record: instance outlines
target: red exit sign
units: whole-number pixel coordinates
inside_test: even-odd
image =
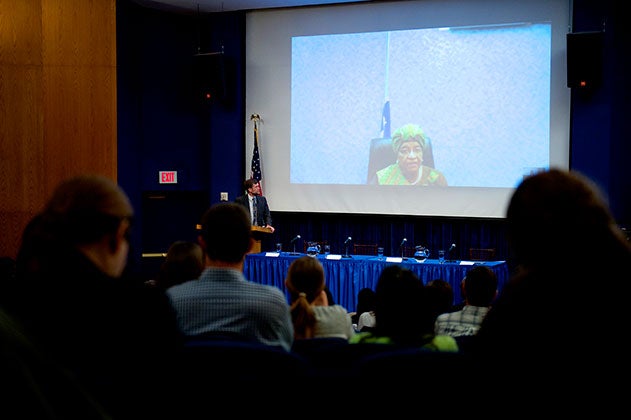
[[[162,184],[176,184],[177,182],[177,171],[159,171],[159,183]]]

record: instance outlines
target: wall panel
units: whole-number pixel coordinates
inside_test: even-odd
[[[83,172],[97,172],[116,179],[117,168],[116,103],[116,0],[0,0],[0,169],[4,175],[0,179],[0,255],[16,257],[22,231],[29,219],[40,209],[56,185],[67,176]]]

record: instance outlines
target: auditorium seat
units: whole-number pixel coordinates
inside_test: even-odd
[[[409,246],[405,245],[401,247],[401,253],[403,258],[413,258],[416,251],[415,247],[413,246]],[[395,256],[400,256],[398,255],[397,255]]]
[[[377,353],[387,351],[392,347],[388,345],[371,343],[353,344],[338,342],[340,343],[331,343],[320,346],[316,345],[310,348],[303,347],[299,354],[304,357],[310,365],[311,371],[310,376],[314,379],[336,379],[344,381],[350,380],[356,376],[355,363],[362,358]]]
[[[306,380],[309,366],[307,361],[300,356],[279,347],[253,342],[228,339],[189,340],[184,347],[178,365],[179,376],[174,388],[183,409],[189,410],[192,415],[200,415],[211,407],[216,407],[221,404],[235,408],[234,404],[239,404],[239,410],[252,410],[252,414],[261,409],[257,402],[265,404],[272,400],[290,396],[296,391],[296,384]],[[274,381],[274,387],[270,386],[270,381]]]
[[[365,384],[371,391],[372,395],[387,395],[391,396],[389,404],[404,412],[410,409],[416,409],[425,402],[435,407],[449,407],[450,413],[454,414],[464,406],[468,407],[465,411],[470,414],[470,409],[465,401],[471,402],[471,387],[463,387],[463,382],[471,378],[468,374],[470,370],[470,359],[465,355],[460,353],[442,352],[416,348],[395,349],[366,356],[357,360],[354,366],[356,373],[356,383]]]

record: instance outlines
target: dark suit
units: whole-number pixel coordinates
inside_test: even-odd
[[[257,219],[254,224],[258,226],[272,226],[272,221],[271,214],[266,198],[260,195],[256,197]],[[235,198],[235,202],[244,206],[250,215],[249,198],[247,194]]]

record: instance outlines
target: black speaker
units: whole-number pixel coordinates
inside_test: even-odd
[[[194,56],[194,73],[193,77],[194,83],[194,94],[199,102],[212,102],[224,100],[226,96],[226,81],[224,55],[223,53],[207,53],[205,54],[198,54]]]
[[[594,31],[590,32],[566,33],[567,49],[567,86],[571,88],[592,88],[600,86],[602,81],[603,51],[603,45],[604,33],[599,31]]]

